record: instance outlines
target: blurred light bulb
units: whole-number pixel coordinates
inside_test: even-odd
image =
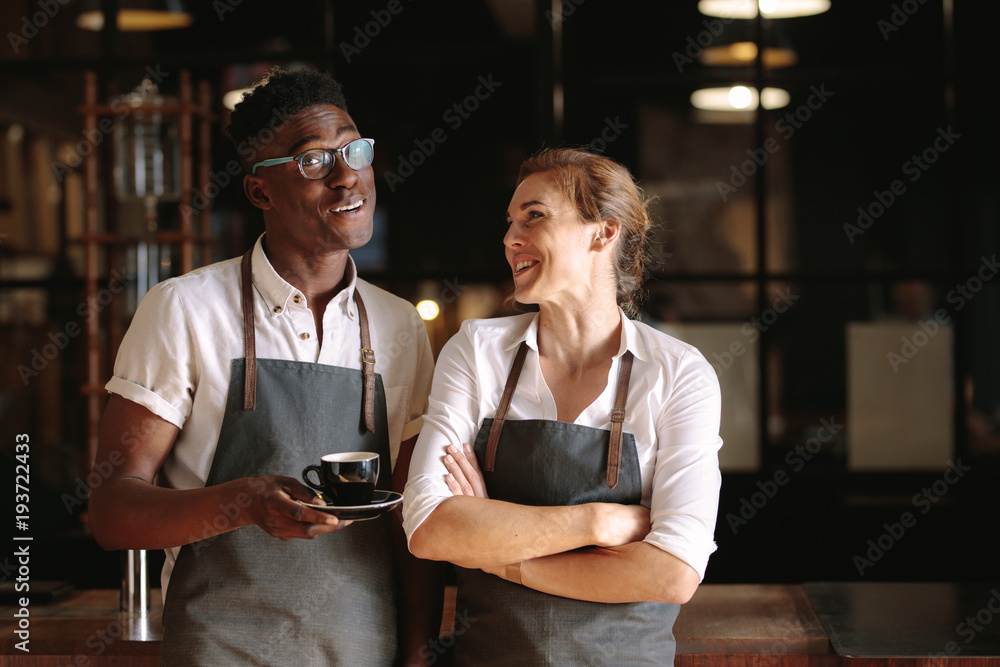
[[[731,88],[728,95],[729,102],[735,109],[744,109],[750,106],[753,101],[753,95],[747,87],[743,86],[736,86]]]
[[[741,86],[700,89],[693,92],[690,98],[691,104],[697,109],[715,111],[734,112],[753,111],[760,105],[769,110],[787,106],[790,102],[790,95],[786,90],[775,88],[765,88],[761,97],[755,88]]]
[[[435,319],[440,314],[440,308],[436,301],[432,300],[422,300],[416,304],[416,308],[420,316],[423,320],[428,321]]]
[[[223,105],[230,110],[234,110],[236,105],[241,102],[244,95],[252,90],[251,86],[246,88],[242,88],[229,91],[223,97]]]
[[[759,13],[768,19],[792,18],[820,14],[829,10],[831,5],[830,0],[759,0],[755,2],[751,0],[700,0],[697,7],[701,13],[706,15],[731,19],[754,19]]]

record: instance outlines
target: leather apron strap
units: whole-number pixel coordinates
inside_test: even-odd
[[[617,486],[621,461],[624,418],[633,359],[633,354],[627,350],[621,359],[617,380],[611,419],[611,428],[608,455],[606,483],[609,488],[613,489]],[[485,458],[487,472],[493,472],[495,467],[496,453],[503,427],[528,349],[526,340],[518,348],[490,431]]]
[[[375,428],[374,411],[375,354],[372,348],[366,308],[358,290],[355,287],[354,294],[358,306],[362,348],[361,357],[364,374],[363,378],[364,386],[364,412],[366,429],[370,433],[374,433]]]
[[[253,300],[253,291],[251,257],[254,249],[250,248],[243,257],[241,265],[241,299],[243,319],[244,349],[245,360],[244,375],[244,392],[243,411],[251,411],[256,409],[256,363],[255,334]]]
[[[495,466],[496,452],[503,426],[526,355],[528,348],[526,343],[522,342],[517,351],[498,407],[490,431],[486,454],[486,470],[492,472]]]
[[[618,483],[625,411],[633,359],[631,351],[626,351],[622,357],[618,375],[613,407],[611,415],[611,424],[607,472],[607,484],[609,488],[614,489]]]
[[[244,369],[244,396],[243,407],[244,411],[256,410],[256,378],[257,360],[255,344],[252,271],[251,258],[254,249],[250,248],[243,257],[241,267],[241,298],[243,319],[245,364]],[[375,433],[375,354],[371,344],[370,332],[366,308],[359,291],[355,288],[354,295],[358,307],[361,338],[361,357],[364,376],[364,408],[365,426],[369,433]]]

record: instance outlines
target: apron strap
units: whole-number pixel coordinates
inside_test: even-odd
[[[496,453],[504,421],[508,412],[514,391],[528,350],[527,342],[522,342],[517,351],[490,431],[486,453],[486,470],[492,472],[494,468]]]
[[[251,263],[252,248],[243,255],[241,267],[241,298],[242,304],[245,364],[244,365],[244,411],[255,411],[256,397],[256,361],[254,316],[253,301],[253,289]]]
[[[242,306],[245,362],[244,369],[244,411],[254,411],[256,403],[256,357],[251,258],[254,249],[250,248],[243,257],[241,265],[241,300]],[[366,308],[359,292],[356,288],[354,295],[358,306],[361,335],[364,388],[364,411],[366,430],[371,433],[375,433],[374,405],[375,401],[375,375],[374,371],[375,355],[371,345],[370,333]]]
[[[621,360],[617,380],[611,419],[606,484],[613,490],[618,484],[623,438],[623,424],[633,361],[634,357],[630,351],[626,351]],[[485,457],[486,471],[492,472],[495,466],[496,452],[503,427],[528,348],[527,343],[522,341],[514,358],[499,405],[490,430]]]
[[[633,358],[631,351],[626,351],[621,359],[613,407],[611,415],[611,425],[607,469],[607,484],[609,488],[613,489],[617,486],[620,466],[623,434],[623,424]]]
[[[364,402],[364,412],[366,429],[370,433],[375,433],[374,405],[375,397],[374,387],[375,383],[375,353],[371,346],[370,333],[366,308],[359,291],[356,286],[354,294],[358,306],[361,337],[361,358],[363,370]]]

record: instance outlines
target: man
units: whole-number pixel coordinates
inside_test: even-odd
[[[348,111],[339,83],[319,72],[274,70],[235,108],[228,131],[244,159],[246,195],[263,213],[266,231],[246,256],[214,264],[157,285],[144,298],[118,353],[96,461],[110,463],[114,473],[93,491],[90,501],[91,525],[97,541],[107,549],[166,549],[163,661],[167,665],[390,665],[396,657],[418,663],[421,649],[437,632],[440,622],[438,581],[407,553],[397,522],[387,517],[352,524],[306,505],[320,500],[293,476],[325,454],[340,451],[377,451],[383,464],[378,487],[389,489],[390,458],[394,463],[393,486],[401,492],[430,386],[433,361],[425,330],[412,305],[357,278],[349,252],[370,240],[375,202],[372,141],[362,137]],[[398,657],[394,578],[399,582],[401,652]]]

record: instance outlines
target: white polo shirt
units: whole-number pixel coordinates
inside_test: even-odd
[[[678,557],[704,577],[709,555],[715,551],[714,535],[721,479],[718,462],[721,397],[716,373],[698,350],[642,323],[631,321],[621,312],[623,324],[620,348],[614,359],[604,392],[576,418],[575,424],[609,430],[620,357],[629,349],[634,357],[623,429],[635,437],[642,484],[642,504],[650,509],[652,530],[644,540]],[[442,501],[453,495],[444,480],[446,447],[451,444],[473,443],[484,419],[494,417],[517,348],[523,340],[530,346],[507,416],[508,420],[557,420],[557,406],[540,370],[537,340],[537,314],[465,322],[441,352],[437,363],[428,410],[412,459],[404,498],[404,529],[409,537]]]
[[[203,488],[212,463],[226,407],[232,359],[244,357],[240,287],[240,258],[233,258],[157,284],[143,298],[120,347],[108,390],[141,405],[182,430],[160,472],[160,484],[173,489]],[[424,325],[412,304],[358,278],[353,260],[347,263],[350,284],[330,301],[323,316],[323,342],[319,346],[313,313],[301,292],[278,275],[262,250],[262,235],[254,246],[252,258],[257,357],[318,363],[361,370],[360,328],[354,290],[359,290],[366,305],[377,373],[381,374],[386,395],[388,433],[393,465],[401,442],[420,432],[433,370],[433,357]],[[168,550],[163,584],[178,549]],[[131,446],[141,447],[141,436]]]

